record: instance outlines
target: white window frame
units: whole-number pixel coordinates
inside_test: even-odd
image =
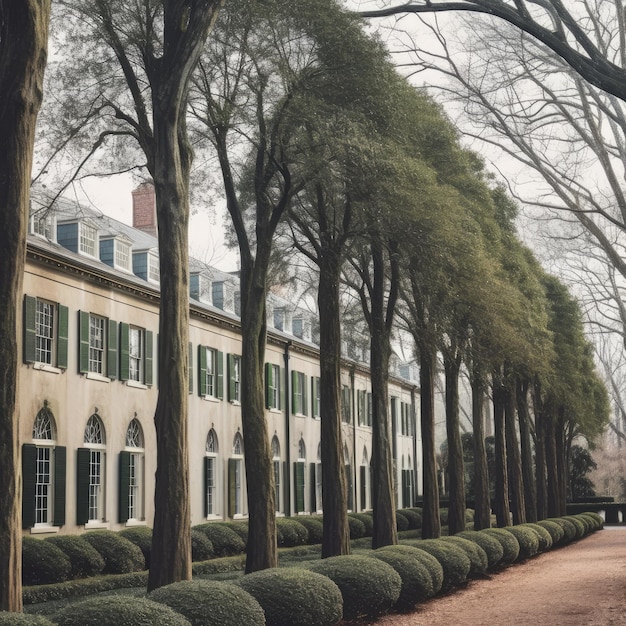
[[[56,303],[36,298],[35,329],[36,344],[35,349],[35,361],[53,366],[55,365],[55,360],[57,336],[58,314]]]
[[[217,390],[217,367],[216,369],[217,352],[214,348],[206,347],[206,396],[215,398]]]
[[[118,239],[114,239],[114,267],[126,271],[131,271],[131,261],[132,257],[131,252],[131,247],[129,243],[122,241]]]
[[[128,372],[129,380],[144,384],[144,369],[145,347],[145,329],[134,326],[129,326],[129,365]]]
[[[155,283],[160,283],[160,274],[159,259],[158,255],[152,252],[148,252],[147,257],[147,275],[148,281]]]
[[[270,398],[269,401],[270,409],[278,410],[280,409],[281,389],[281,380],[280,365],[270,364],[270,367],[272,372],[271,385],[268,385]]]
[[[88,368],[90,372],[102,375],[106,372],[107,334],[107,320],[103,317],[89,314],[89,355]]]
[[[80,253],[94,258],[98,258],[98,231],[96,227],[84,221],[79,221],[79,237],[78,248]]]
[[[102,523],[105,518],[105,488],[106,466],[106,451],[104,426],[98,414],[93,414],[89,419],[85,428],[84,445],[90,451],[89,470],[88,508],[89,512],[87,524],[92,523]]]
[[[139,422],[135,417],[130,423],[126,435],[126,446],[125,450],[130,453],[129,459],[128,510],[128,519],[126,524],[145,520],[145,452],[143,431]]]
[[[205,455],[211,468],[211,474],[212,480],[207,480],[205,498],[206,498],[207,518],[214,518],[218,516],[220,508],[218,482],[218,470],[219,466],[218,461],[219,443],[214,429],[213,428],[208,432],[205,448]]]

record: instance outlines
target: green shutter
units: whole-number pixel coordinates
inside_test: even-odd
[[[90,456],[90,450],[86,448],[77,448],[77,503],[76,512],[78,525],[85,525],[89,520],[89,478]]]
[[[108,338],[107,361],[107,376],[114,381],[118,376],[118,322],[108,319]]]
[[[291,392],[292,400],[292,413],[297,415],[300,411],[299,400],[298,396],[299,386],[299,381],[298,372],[292,369],[292,388]]]
[[[290,491],[289,468],[287,461],[282,461],[282,474],[283,482],[282,486],[283,490],[283,506],[285,515],[290,516],[292,507],[291,502]]]
[[[66,448],[62,446],[57,446],[54,450],[54,494],[53,517],[53,524],[58,527],[63,526],[66,521]]]
[[[301,374],[302,390],[302,402],[303,406],[301,408],[301,413],[308,416],[308,383],[306,374]]]
[[[316,479],[316,463],[312,462],[309,465],[309,478],[310,492],[311,512],[314,513],[317,509]]]
[[[125,381],[129,379],[129,325],[125,323],[120,323],[120,380]]]
[[[360,509],[365,511],[367,502],[366,493],[366,489],[367,485],[366,480],[367,470],[367,466],[362,465],[360,468]]]
[[[34,362],[36,357],[36,298],[26,295],[25,294],[23,312],[24,318],[23,323],[24,327],[23,358],[24,362]],[[34,508],[32,514],[34,521]],[[33,505],[34,507],[34,498]]]
[[[305,511],[305,462],[294,462],[294,475],[295,497],[295,508],[297,514]]]
[[[347,508],[350,510],[354,510],[353,499],[353,479],[352,475],[351,466],[347,464],[345,467],[346,476],[347,492]]]
[[[37,450],[35,444],[22,444],[22,528],[26,529],[34,526],[35,522],[36,477],[36,466]]]
[[[227,358],[227,365],[228,387],[228,400],[231,401],[236,400],[235,395],[236,391],[234,373],[234,355],[228,353]]]
[[[208,489],[209,469],[209,457],[204,456],[204,462],[203,485],[204,488],[203,493],[204,513],[204,517],[207,518],[209,513],[208,508],[208,502],[207,493]]]
[[[319,408],[317,396],[317,385],[319,379],[315,376],[311,376],[311,393],[312,413],[312,417],[315,417],[319,415]],[[315,509],[313,506],[312,508],[313,512]]]
[[[223,352],[217,351],[216,354],[216,370],[217,374],[216,385],[216,397],[219,399],[223,399],[224,395],[224,379],[223,356]]]
[[[285,390],[287,386],[287,382],[285,374],[286,372],[285,368],[279,367],[278,372],[279,370],[279,402],[280,404],[278,408],[282,410],[286,407],[285,400]]]
[[[235,497],[236,499],[236,489],[235,480],[237,459],[232,459],[228,459],[228,517],[233,518],[235,514],[236,508]]]
[[[153,331],[145,330],[145,352],[144,375],[144,382],[147,386],[151,386],[153,383],[153,352],[154,348],[153,343]]]
[[[90,331],[89,320],[89,313],[84,311],[78,311],[79,339],[79,373],[83,374],[89,372]]]
[[[68,324],[69,312],[68,307],[58,304],[57,348],[57,367],[63,369],[67,369],[68,363]]]
[[[199,396],[204,397],[207,392],[207,382],[206,378],[207,368],[207,354],[206,347],[202,345],[198,345],[198,390]]]
[[[193,345],[191,341],[188,344],[188,378],[189,388],[188,390],[189,394],[193,394]]]
[[[272,396],[271,392],[273,387],[273,369],[272,364],[266,362],[265,367],[265,405],[267,409],[274,408],[272,404]]]
[[[118,523],[125,523],[129,518],[129,498],[130,476],[130,461],[131,453],[127,451],[121,451],[119,455],[118,498]]]

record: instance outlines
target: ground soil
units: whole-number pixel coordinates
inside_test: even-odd
[[[376,626],[527,626],[603,626],[626,625],[626,527],[608,527],[566,547],[553,550],[525,562],[516,564],[493,574],[487,579],[473,580],[465,587],[423,603],[413,613],[387,616],[376,622]]]

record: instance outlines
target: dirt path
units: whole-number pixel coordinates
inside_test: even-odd
[[[608,527],[576,543],[541,555],[525,563],[517,564],[493,575],[490,579],[476,580],[451,594],[428,601],[411,614],[386,616],[375,623],[379,626],[482,626],[597,626],[626,625],[626,527]]]

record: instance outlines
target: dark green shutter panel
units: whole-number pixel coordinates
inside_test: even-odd
[[[236,496],[236,465],[239,461],[236,459],[228,459],[228,516],[233,519],[236,509],[236,504],[235,500]]]
[[[234,355],[228,353],[227,358],[227,365],[228,387],[228,400],[231,401],[235,400],[235,389],[234,366]]]
[[[285,368],[280,367],[278,368],[279,374],[279,401],[280,405],[278,408],[282,410],[286,407],[285,400],[285,390],[287,386],[286,373]]]
[[[351,467],[350,465],[345,465],[346,478],[347,488],[347,508],[354,511],[353,494],[353,481]]]
[[[317,504],[316,481],[316,463],[313,462],[309,464],[309,478],[310,492],[311,512],[314,513],[317,509]]]
[[[301,379],[302,385],[302,402],[303,406],[301,408],[301,413],[308,416],[308,385],[307,376],[303,373]]]
[[[119,523],[125,523],[129,518],[130,463],[131,452],[126,451],[121,451],[119,455],[119,470],[118,493],[118,519]]]
[[[311,376],[311,393],[312,413],[312,417],[315,417],[319,415],[319,408],[317,396],[317,390],[318,378],[315,376]],[[315,509],[313,506],[312,508],[313,512]]]
[[[305,511],[305,462],[294,462],[294,469],[295,500],[296,513],[300,513]]]
[[[22,528],[26,529],[34,526],[35,522],[36,477],[36,467],[37,449],[34,444],[22,444]]]
[[[203,485],[204,489],[203,492],[204,514],[204,518],[208,517],[209,512],[208,507],[208,496],[207,496],[209,480],[209,457],[204,456],[204,461]]]
[[[289,473],[289,469],[288,465],[286,461],[282,462],[283,492],[284,511],[285,515],[290,516],[292,507],[291,508],[290,486]]]
[[[273,369],[272,364],[266,362],[265,367],[265,405],[267,409],[273,408],[272,403],[271,392],[273,384]]]
[[[77,505],[76,512],[78,525],[85,525],[89,520],[89,478],[90,456],[90,450],[85,448],[77,448]]]
[[[63,369],[67,369],[68,363],[68,324],[69,312],[68,307],[62,305],[58,305],[58,329],[57,352],[57,367]]]
[[[34,362],[36,357],[36,298],[26,295],[24,297],[24,318],[23,322],[24,328],[23,357],[24,362]],[[34,517],[34,509],[32,514]],[[34,499],[33,504],[34,507]]]
[[[107,361],[107,376],[114,381],[118,376],[118,323],[112,320],[108,320],[108,338]]]
[[[64,526],[66,519],[66,448],[62,446],[57,446],[54,450],[54,494],[53,517],[53,522],[54,526]]]
[[[298,372],[292,369],[292,388],[291,392],[292,400],[292,413],[297,415],[300,411],[300,408],[298,398],[299,385],[299,381]]]
[[[216,354],[216,397],[219,399],[223,399],[224,395],[223,388],[224,390],[224,379],[223,356],[223,352],[217,351]]]
[[[125,323],[120,323],[120,380],[125,381],[129,380],[129,325]]]
[[[79,373],[87,373],[89,370],[90,332],[89,319],[89,312],[78,311],[79,337]]]
[[[204,397],[207,392],[207,383],[206,379],[207,367],[207,354],[206,347],[202,345],[198,345],[198,390],[199,396]]]
[[[193,365],[193,345],[191,341],[188,344],[188,372],[189,394],[193,394],[193,375],[194,377],[193,370],[194,370]]]
[[[366,485],[367,466],[360,466],[360,509],[365,511],[367,502],[366,494],[366,490],[367,484]]]
[[[146,330],[145,333],[145,360],[144,383],[150,387],[153,383],[153,332]]]

